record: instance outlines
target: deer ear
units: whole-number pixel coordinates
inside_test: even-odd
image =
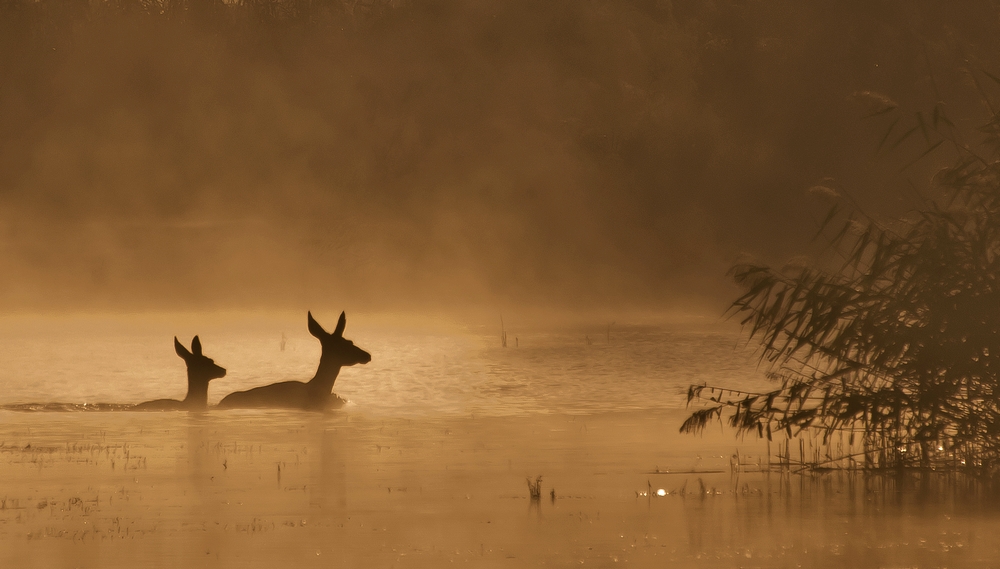
[[[193,355],[174,337],[174,343],[176,354],[186,360]]]
[[[196,334],[192,341],[192,351],[194,355],[198,356],[202,356],[202,346],[199,338]]]
[[[307,313],[308,315],[308,329],[311,334],[318,339],[322,339],[330,335],[316,322],[316,320],[311,316],[311,311]]]
[[[342,312],[339,318],[337,326],[334,332],[333,331],[333,336],[338,337],[342,337],[346,326],[346,316],[345,312]]]

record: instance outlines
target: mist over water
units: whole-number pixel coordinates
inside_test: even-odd
[[[673,308],[695,305],[715,315],[733,294],[723,273],[742,250],[779,262],[803,249],[827,205],[810,201],[805,190],[821,181],[850,189],[873,214],[912,208],[907,182],[896,174],[918,145],[905,144],[872,160],[886,124],[860,120],[871,110],[853,94],[871,89],[917,112],[942,99],[961,130],[979,117],[962,66],[994,71],[997,35],[989,33],[988,1],[948,11],[933,2],[860,3],[848,9],[787,2],[764,3],[615,0],[596,2],[332,2],[296,16],[304,5],[275,1],[273,14],[256,13],[250,4],[175,2],[133,6],[7,3],[0,37],[0,248],[0,300],[9,310],[281,308],[332,302],[372,311],[416,308],[442,312],[465,306]]]

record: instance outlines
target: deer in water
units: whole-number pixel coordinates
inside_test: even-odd
[[[226,369],[219,366],[211,359],[202,354],[202,347],[199,339],[196,335],[192,341],[190,352],[174,337],[175,352],[186,362],[188,379],[188,390],[185,399],[181,401],[170,399],[161,399],[144,402],[134,406],[133,410],[198,410],[207,408],[208,393],[208,384],[212,379],[221,378],[226,375]]]
[[[343,337],[347,317],[342,311],[334,333],[327,333],[308,312],[308,331],[320,341],[322,350],[319,366],[313,378],[307,382],[287,381],[259,387],[245,391],[231,393],[222,399],[218,408],[286,408],[316,410],[327,409],[336,397],[332,393],[332,388],[342,366],[370,363],[371,355]]]

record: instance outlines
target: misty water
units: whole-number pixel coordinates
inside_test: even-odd
[[[736,327],[706,319],[690,319],[674,323],[531,326],[508,332],[508,348],[502,347],[500,321],[491,327],[413,318],[400,322],[390,317],[377,317],[375,325],[358,316],[350,318],[346,336],[374,355],[371,364],[343,369],[334,391],[350,401],[351,411],[375,417],[478,415],[490,416],[535,413],[575,413],[684,408],[689,384],[706,382],[753,389],[763,386],[762,374]],[[8,319],[0,332],[0,381],[4,386],[0,404],[53,403],[132,403],[163,397],[183,398],[186,387],[184,362],[173,353],[173,335],[187,345],[199,333],[206,354],[228,370],[228,376],[210,383],[209,400],[213,405],[227,393],[277,381],[310,379],[320,358],[320,343],[308,334],[301,315],[221,316],[215,317],[179,316],[58,319]],[[327,316],[331,329],[337,313]]]
[[[343,369],[334,390],[350,404],[329,414],[283,411],[131,412],[54,412],[51,403],[128,403],[185,395],[184,363],[173,353],[173,335],[187,343],[199,333],[206,354],[230,372],[210,386],[210,403],[233,391],[285,379],[309,379],[319,358],[319,343],[306,332],[304,314],[12,317],[0,321],[0,405],[0,563],[4,566],[337,566],[434,567],[453,562],[474,566],[596,566],[787,567],[973,567],[1000,561],[1000,548],[990,537],[1000,530],[1000,502],[981,485],[935,473],[895,478],[830,473],[817,475],[766,473],[768,446],[759,440],[740,440],[719,426],[701,436],[679,435],[688,384],[702,382],[753,391],[768,383],[736,326],[705,317],[654,321],[522,325],[508,317],[506,349],[501,346],[500,327],[409,316],[349,315],[345,336],[372,353],[372,363]],[[542,500],[529,500],[525,478],[542,475]],[[321,323],[335,321],[336,312],[316,314]]]

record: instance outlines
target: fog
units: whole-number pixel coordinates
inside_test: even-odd
[[[891,117],[871,116],[872,93],[895,101],[906,118],[942,102],[958,132],[969,134],[983,120],[981,72],[999,72],[996,8],[985,0],[951,8],[932,1],[842,2],[833,7],[781,0],[756,2],[643,0],[330,2],[325,3],[67,2],[9,2],[0,7],[0,303],[7,310],[179,310],[311,307],[317,304],[371,310],[548,307],[571,310],[699,307],[718,314],[735,294],[725,272],[742,252],[777,263],[814,247],[810,240],[828,205],[807,192],[818,183],[848,191],[872,215],[897,215],[915,206],[912,193],[948,155],[935,153],[908,169],[922,142],[878,146]]]

